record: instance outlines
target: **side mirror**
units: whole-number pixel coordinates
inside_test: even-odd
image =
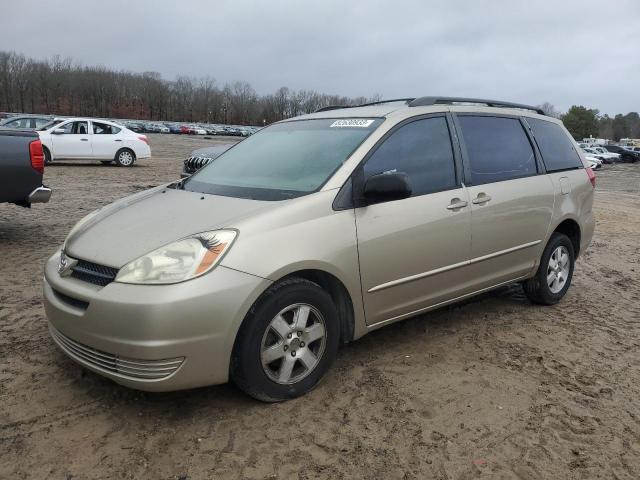
[[[408,177],[405,173],[394,172],[392,173],[381,173],[368,178],[364,185],[363,194],[367,204],[372,204],[407,198],[411,196],[412,190],[409,182]]]
[[[65,130],[61,128],[57,128],[52,131],[52,134],[59,135],[65,134]]]

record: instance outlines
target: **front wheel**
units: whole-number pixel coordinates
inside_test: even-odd
[[[134,152],[128,149],[120,149],[116,154],[114,159],[117,165],[121,167],[132,167],[136,159]]]
[[[524,282],[524,292],[532,302],[545,305],[552,305],[560,301],[566,293],[570,285],[574,269],[575,257],[574,247],[571,241],[566,235],[555,232],[551,237],[542,255],[540,264],[534,277]]]
[[[44,161],[45,165],[50,165],[52,161],[51,157],[51,153],[49,152],[48,148],[44,147],[43,150],[44,157]]]
[[[337,353],[339,342],[339,323],[337,310],[329,294],[317,284],[301,278],[290,278],[275,285],[265,292],[248,313],[239,332],[233,351],[230,376],[237,386],[256,399],[268,402],[276,402],[300,396],[311,390],[320,380],[329,368]]]

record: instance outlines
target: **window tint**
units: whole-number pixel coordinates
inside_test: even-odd
[[[402,172],[408,175],[413,197],[419,195],[455,188],[456,184],[453,152],[447,123],[445,117],[437,117],[414,121],[399,128],[388,137],[375,151],[364,166],[365,177],[387,172]]]
[[[461,115],[459,119],[470,164],[472,184],[477,185],[536,175],[537,171],[534,152],[522,125],[518,119],[498,117]]]
[[[554,123],[543,120],[531,118],[527,118],[527,122],[531,127],[534,137],[543,159],[547,171],[550,172],[569,169],[583,168],[582,162],[574,148],[573,142],[567,135],[561,127]]]
[[[42,119],[35,119],[34,121],[35,123],[34,128],[39,128],[46,124],[50,122],[50,120],[48,119],[44,119],[40,118]]]
[[[108,134],[106,135],[117,134],[120,130],[120,129],[111,125],[97,122],[92,122],[93,128],[93,133],[96,134]]]

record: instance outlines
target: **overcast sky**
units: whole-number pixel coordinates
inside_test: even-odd
[[[385,98],[431,95],[483,97],[537,104],[548,101],[563,111],[574,104],[581,104],[610,114],[640,110],[640,0],[579,1],[553,0],[526,1],[508,0],[431,1],[261,0],[206,1],[202,0],[22,0],[18,1],[0,0],[0,50],[14,50],[39,59],[59,54],[87,64],[134,71],[157,71],[170,80],[177,75],[212,76],[220,83],[237,80],[247,81],[261,94],[272,92],[281,86],[352,96],[381,94]]]

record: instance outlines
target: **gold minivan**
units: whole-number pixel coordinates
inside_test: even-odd
[[[521,282],[528,297],[536,304],[550,305],[560,301],[569,287],[576,257],[588,247],[594,231],[593,203],[595,179],[562,122],[526,105],[476,99],[423,97],[379,102],[350,108],[332,108],[276,123],[241,142],[189,178],[133,195],[91,213],[77,224],[45,267],[44,295],[51,336],[59,347],[76,362],[121,384],[142,390],[165,391],[224,383],[230,379],[247,393],[263,401],[278,401],[305,394],[319,382],[335,358],[340,343],[354,341],[370,331],[512,282]]]

